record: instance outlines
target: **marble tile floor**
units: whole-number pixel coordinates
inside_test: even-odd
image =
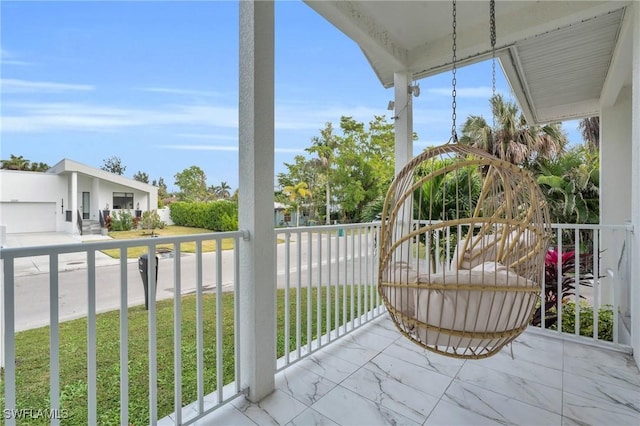
[[[491,425],[503,424],[524,425],[640,425],[640,373],[630,355],[527,332],[520,336],[513,345],[514,360],[508,348],[492,358],[482,360],[462,361],[430,353],[403,338],[395,329],[390,319],[384,316],[291,366],[276,376],[276,391],[255,405],[240,397],[195,424],[202,425]]]

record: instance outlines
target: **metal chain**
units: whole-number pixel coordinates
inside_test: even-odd
[[[453,42],[452,47],[452,118],[451,139],[453,142],[457,142],[456,121],[456,72],[457,72],[456,63],[457,58],[456,53],[457,46],[456,41],[457,34],[456,33],[456,0],[453,0],[452,25],[452,38]]]
[[[496,95],[496,31],[495,8],[495,0],[490,0],[490,40],[492,52],[492,99],[494,99]],[[493,118],[493,127],[495,130],[495,114],[492,114]]]

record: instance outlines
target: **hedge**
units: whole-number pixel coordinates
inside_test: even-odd
[[[238,207],[236,202],[225,200],[219,200],[210,202],[176,202],[169,205],[171,218],[176,225],[209,229],[217,232],[233,231],[238,229]]]

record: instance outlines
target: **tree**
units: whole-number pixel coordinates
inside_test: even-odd
[[[288,186],[293,186],[299,182],[306,182],[310,191],[315,195],[308,203],[310,214],[314,219],[319,218],[318,206],[322,206],[324,202],[323,194],[325,186],[324,170],[318,158],[309,160],[301,155],[294,156],[294,163],[283,163],[287,169],[287,173],[279,173],[277,177],[279,189]],[[282,198],[276,200],[286,203],[288,197],[282,194]],[[277,190],[276,195],[282,192]]]
[[[231,187],[228,185],[226,181],[222,181],[220,185],[216,188],[216,196],[217,198],[228,199],[231,195],[230,191]]]
[[[559,223],[598,223],[599,219],[599,158],[598,151],[594,151],[583,146],[579,146],[553,160],[546,160],[540,163],[536,172],[538,182],[548,202],[552,222]]]
[[[581,132],[583,139],[588,145],[589,148],[593,150],[599,150],[599,132],[600,128],[599,117],[597,116],[595,117],[590,117],[580,120],[578,128]]]
[[[197,166],[192,166],[175,175],[175,184],[180,190],[179,196],[180,200],[190,202],[200,202],[205,201],[209,198],[208,195],[206,181],[206,175],[204,171]]]
[[[152,185],[158,187],[158,198],[161,200],[168,197],[168,195],[167,186],[162,177],[161,176],[157,182],[155,179],[152,181]]]
[[[504,101],[501,95],[495,95],[490,100],[493,117],[495,118],[495,128],[491,127],[483,117],[472,115],[468,117],[462,127],[462,136],[459,142],[482,149],[497,157],[517,165],[528,166],[542,159],[552,159],[563,152],[567,142],[566,136],[563,132],[560,123],[553,123],[542,126],[529,125],[515,103]]]
[[[50,168],[47,163],[37,162],[31,162],[22,156],[16,156],[11,154],[9,160],[0,160],[1,165],[0,169],[11,170],[31,171],[40,172],[44,172]]]
[[[120,157],[112,156],[107,159],[103,160],[103,164],[101,167],[102,170],[119,175],[123,175],[126,169],[126,166],[123,166]]]
[[[283,189],[283,193],[289,197],[289,199],[296,209],[296,226],[299,226],[300,208],[301,201],[311,196],[312,195],[308,188],[308,184],[304,182],[300,182],[292,186],[287,186]]]
[[[365,206],[386,192],[394,174],[393,160],[394,156],[394,139],[393,124],[386,122],[385,116],[375,116],[366,129],[364,123],[357,122],[350,117],[342,117],[340,127],[343,135],[338,140],[331,170],[331,185],[335,203],[341,206],[343,221],[360,220]]]
[[[148,185],[149,181],[149,176],[147,173],[140,171],[139,171],[133,175],[133,179],[140,182],[147,183]]]
[[[320,138],[316,137],[312,138],[312,146],[306,150],[309,152],[317,154],[319,161],[319,165],[324,169],[325,191],[325,213],[326,225],[330,224],[331,200],[330,177],[331,166],[334,156],[334,152],[338,144],[338,140],[333,134],[332,124],[329,121],[322,130]]]

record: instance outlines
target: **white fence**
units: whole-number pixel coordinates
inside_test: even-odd
[[[78,316],[86,328],[86,346],[77,350],[86,352],[86,376],[81,381],[86,394],[86,424],[98,424],[103,414],[124,425],[131,423],[149,423],[190,424],[240,394],[239,327],[240,314],[237,295],[240,270],[239,232],[209,234],[49,246],[3,249],[2,320],[5,328],[2,343],[4,411],[34,408],[21,405],[29,375],[16,344],[17,332],[38,325],[47,325],[45,348],[49,382],[46,397],[40,402],[51,414],[64,412],[65,385],[64,364],[70,360],[61,356],[65,330],[64,321]],[[275,332],[280,349],[273,357],[278,370],[284,368],[384,313],[376,288],[378,269],[378,223],[275,229],[277,252],[277,324]],[[541,300],[557,294],[547,315],[543,315],[539,327],[605,344],[627,345],[630,322],[629,303],[630,226],[554,225],[553,248],[565,256],[546,267],[556,271],[554,283],[544,283]],[[145,340],[146,414],[133,418],[130,383],[141,385],[130,364],[140,339]],[[127,250],[142,246],[147,253],[158,253],[159,277],[155,278],[156,259],[152,256],[147,265],[148,297],[168,300],[162,304],[149,303],[148,313],[139,305],[144,301],[138,258],[127,260]],[[105,380],[118,381],[117,413],[105,413],[99,394]],[[108,343],[103,337],[101,311],[117,312],[117,329]],[[116,377],[106,375],[101,359],[107,347],[114,351]],[[48,272],[35,275],[20,275],[21,264],[38,260]],[[135,316],[144,315],[145,332],[132,330]],[[65,272],[72,256],[85,262],[82,268]],[[118,260],[105,257],[103,250],[115,250]],[[29,322],[29,315],[40,316],[41,324]],[[231,245],[232,249],[209,251],[212,243],[218,248]],[[16,424],[16,418],[5,419],[6,425]],[[54,416],[50,423],[59,425],[61,418]],[[158,309],[170,312],[158,317]],[[188,397],[185,389],[196,389]],[[412,250],[417,257],[425,251]],[[194,311],[185,310],[188,302]],[[186,326],[192,317],[193,328]],[[35,346],[26,351],[43,349]]]

